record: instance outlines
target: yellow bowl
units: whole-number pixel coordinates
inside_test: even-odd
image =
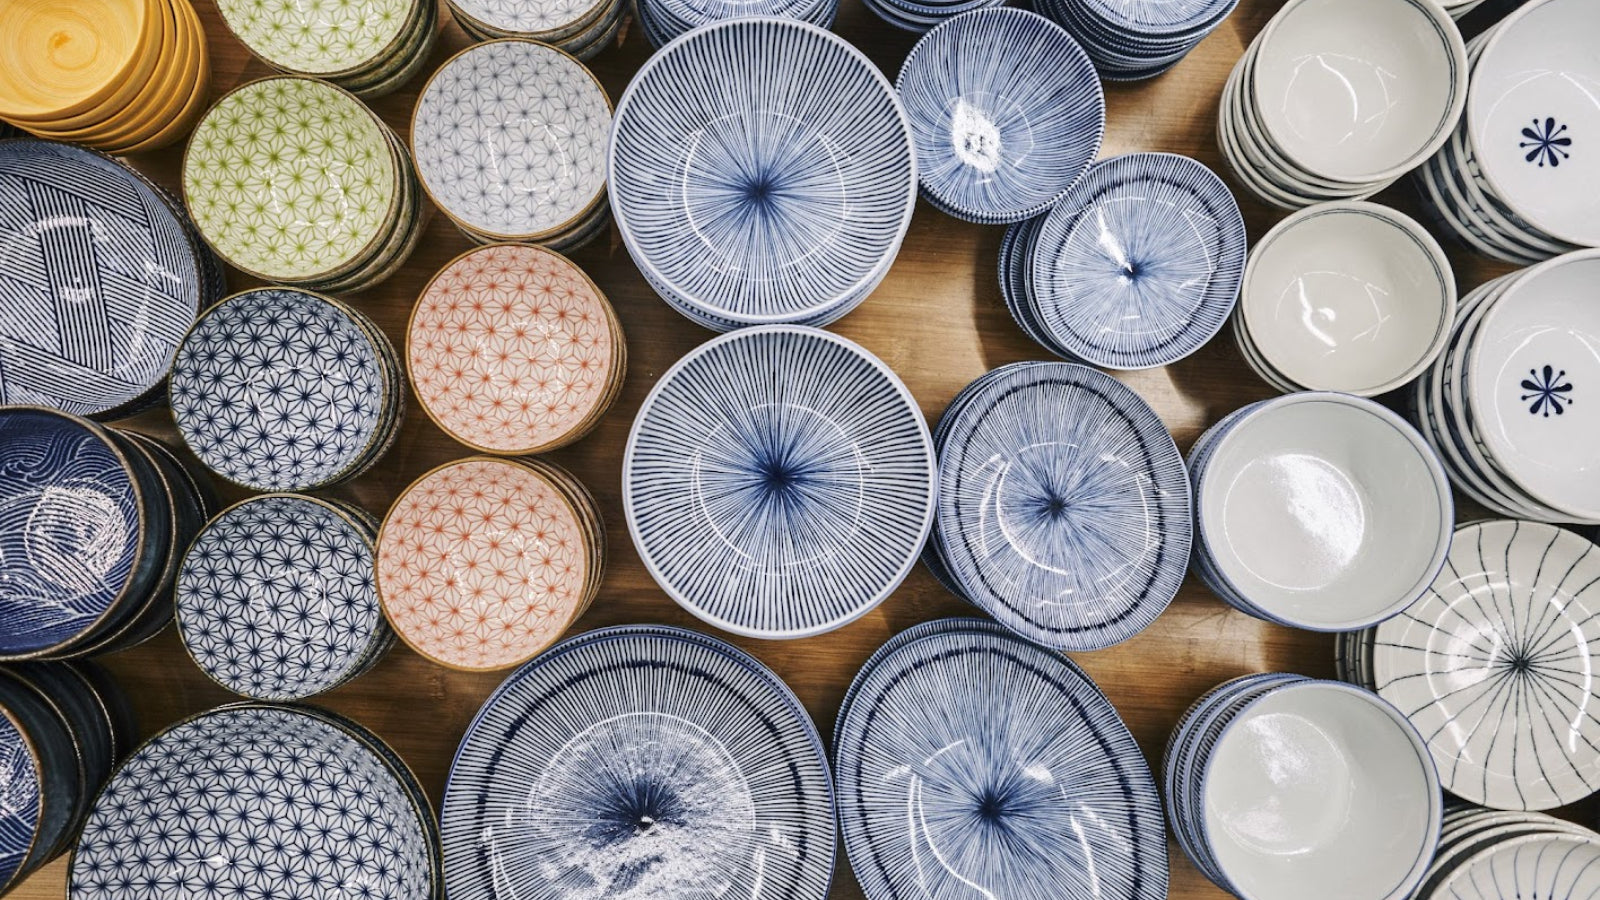
[[[120,109],[148,81],[164,43],[165,17],[157,0],[6,0],[0,4],[0,115],[26,127],[31,124],[68,128],[82,127],[104,117],[101,111]]]
[[[199,20],[191,8],[190,13],[197,26],[199,70],[191,92],[178,112],[164,127],[154,134],[137,142],[122,146],[106,147],[110,152],[123,153],[135,153],[158,149],[168,146],[189,134],[208,107],[211,71],[204,32],[199,27]]]
[[[129,106],[102,122],[81,129],[51,134],[58,139],[96,145],[126,143],[137,140],[141,133],[152,133],[165,125],[190,97],[199,68],[197,54],[199,25],[197,17],[191,24],[192,11],[187,15],[173,7],[175,36],[150,82]],[[170,6],[189,6],[181,1]]]

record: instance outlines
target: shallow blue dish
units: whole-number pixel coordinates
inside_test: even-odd
[[[837,629],[873,609],[898,586],[914,565],[932,523],[935,463],[932,443],[916,402],[893,372],[863,348],[831,333],[797,326],[769,326],[741,330],[707,342],[684,357],[661,377],[635,418],[623,462],[623,505],[631,535],[645,565],[665,591],[694,615],[722,629],[755,638],[798,638]]]
[[[1022,9],[998,8],[966,12],[944,21],[918,41],[903,63],[896,85],[912,126],[921,190],[939,208],[968,221],[991,224],[1013,223],[1043,213],[1079,179],[1098,154],[1105,127],[1105,103],[1098,75],[1089,59],[1070,34],[1046,18]]]
[[[627,626],[594,631],[560,643],[517,671],[489,698],[468,729],[450,770],[441,816],[447,893],[451,900],[500,900],[512,884],[519,900],[569,900],[573,898],[747,898],[751,900],[824,900],[832,878],[836,837],[833,790],[822,745],[805,711],[776,675],[736,648],[707,636],[664,626]]]
[[[8,888],[57,855],[64,847],[84,805],[84,775],[79,754],[67,722],[38,690],[16,677],[0,677],[0,889]]]
[[[751,17],[718,22],[690,31],[664,47],[642,66],[617,105],[608,161],[609,196],[617,226],[633,260],[672,305],[692,311],[690,317],[712,328],[771,323],[828,324],[858,305],[887,272],[908,229],[916,194],[916,165],[908,125],[894,90],[868,59],[846,41],[814,25],[789,19]]]

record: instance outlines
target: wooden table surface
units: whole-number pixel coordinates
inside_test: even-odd
[[[1020,360],[1050,358],[1015,327],[999,297],[994,264],[1003,229],[959,222],[921,203],[892,272],[865,304],[831,328],[875,352],[905,380],[932,424],[958,390],[988,369]],[[1170,728],[1194,697],[1219,681],[1245,673],[1280,670],[1332,677],[1330,637],[1273,626],[1234,612],[1191,578],[1169,609],[1148,630],[1118,647],[1074,656],[1112,699],[1155,767]],[[596,431],[574,446],[550,455],[587,483],[601,502],[610,550],[600,596],[573,631],[624,623],[657,622],[708,629],[669,600],[645,571],[629,539],[620,505],[620,460],[632,417],[658,376],[686,351],[713,336],[670,310],[646,285],[613,231],[573,255],[614,302],[629,339],[630,367],[624,392]],[[399,646],[368,674],[314,701],[358,720],[390,743],[413,767],[437,806],[453,752],[470,718],[506,672],[477,675],[446,670]],[[1107,85],[1108,124],[1102,156],[1147,150],[1184,153],[1224,172],[1214,139],[1219,94],[1229,69],[1282,0],[1243,0],[1235,13],[1172,73],[1139,85]],[[893,633],[931,618],[974,613],[919,566],[896,593],[872,613],[836,632],[802,641],[766,642],[719,634],[760,658],[794,688],[824,735],[830,733],[839,701],[861,662]],[[1273,395],[1245,366],[1225,332],[1200,352],[1170,367],[1117,375],[1154,406],[1185,451],[1204,427],[1243,404]],[[130,689],[147,735],[184,716],[237,699],[208,680],[187,657],[170,627],[150,643],[103,660]],[[399,490],[424,471],[470,452],[440,432],[412,401],[400,440],[375,471],[328,492],[382,515]],[[402,345],[407,318],[421,288],[446,262],[471,245],[436,214],[419,249],[399,275],[352,299]],[[916,37],[885,25],[855,0],[845,0],[835,30],[861,48],[892,79]],[[215,95],[270,72],[223,29],[212,0],[196,0],[209,35]],[[615,101],[651,48],[635,28],[590,63]],[[1173,846],[1171,896],[1183,900],[1223,897]],[[65,860],[61,858],[34,875],[11,895],[24,900],[54,900],[64,895]],[[404,138],[423,76],[373,106]],[[1449,245],[1463,292],[1503,270]],[[130,161],[174,188],[181,145]],[[1283,215],[1237,189],[1253,240]],[[447,15],[429,72],[469,42]],[[124,424],[177,443],[169,413],[162,408]],[[832,896],[843,900],[862,897],[841,850]],[[1414,210],[1410,189],[1401,184],[1379,199]],[[253,285],[230,272],[232,291]],[[244,495],[224,489],[228,501]]]

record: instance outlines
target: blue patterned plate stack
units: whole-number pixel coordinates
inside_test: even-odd
[[[811,23],[825,29],[831,28],[837,13],[839,0],[712,0],[638,0],[637,5],[637,22],[653,45],[659,48],[696,27],[728,19],[756,16],[787,18]]]
[[[1037,10],[1061,24],[1080,41],[1105,79],[1130,82],[1160,75],[1178,63],[1231,13],[1239,0],[1035,0]]]
[[[706,25],[675,40],[641,66],[617,107],[609,155],[610,202],[623,242],[644,276],[668,304],[696,323],[720,332],[755,324],[789,323],[822,326],[840,318],[861,303],[889,271],[910,223],[917,192],[916,160],[909,127],[897,95],[870,60],[846,41],[814,25],[784,18],[744,18]]]
[[[220,266],[199,239],[183,208],[133,169],[102,153],[66,144],[25,138],[0,144],[0,328],[0,403],[47,406],[98,419],[112,419],[135,413],[161,399],[161,387],[179,343],[199,311],[222,295]]]
[[[95,801],[71,860],[66,896],[71,900],[142,900],[218,893],[281,898],[361,897],[370,900],[432,900],[440,894],[438,838],[428,801],[409,770],[380,739],[357,724],[316,708],[237,703],[197,715],[167,728],[143,744],[113,776]]]
[[[1170,364],[1197,351],[1224,326],[1238,299],[1247,257],[1247,240],[1242,214],[1228,187],[1211,170],[1191,158],[1165,153],[1134,153],[1099,162],[1044,215],[1010,227],[998,253],[1001,294],[1017,325],[1045,348],[1066,359],[1113,369],[1140,369]]]
[[[177,581],[176,622],[186,650],[204,672],[222,686],[254,700],[283,701],[302,699],[340,686],[373,667],[397,640],[384,619],[377,595],[374,561],[378,522],[363,510],[339,502],[289,494],[267,494],[235,504],[210,521],[190,546]]]
[[[173,583],[180,555],[206,518],[212,503],[209,487],[194,477],[166,447],[140,434],[109,429],[64,413],[37,407],[0,407],[0,459],[5,460],[7,478],[0,480],[0,557],[6,560],[5,578],[0,583],[0,660],[77,657],[124,648],[152,636],[171,620]]]
[[[1190,490],[1182,458],[1159,417],[1132,390],[1097,370],[1068,363],[1022,362],[995,369],[967,386],[947,408],[934,433],[939,460],[938,516],[924,560],[947,588],[995,617],[1002,625],[1040,645],[1074,651],[1099,649],[1126,640],[1151,624],[1175,596],[1186,572],[1191,540]]]
[[[836,835],[834,793],[823,745],[803,707],[775,674],[736,647],[695,632],[662,626],[639,625],[601,629],[561,642],[517,671],[492,694],[467,730],[450,770],[441,813],[446,891],[451,900],[498,900],[513,886],[520,899],[737,897],[749,900],[824,900],[834,869]]]
[[[399,360],[387,338],[365,315],[336,300],[296,288],[268,287],[235,294],[203,313],[180,347],[169,382],[170,402],[179,434],[201,462],[218,475],[255,491],[296,491],[321,487],[353,478],[370,468],[391,447],[404,413],[404,392]]]
[[[839,628],[872,610],[900,584],[914,565],[930,530],[934,508],[935,453],[916,401],[895,374],[866,349],[828,332],[795,326],[768,326],[741,330],[707,342],[684,357],[661,377],[635,418],[623,462],[623,505],[631,535],[646,567],[672,599],[711,625],[746,636],[774,639],[806,637]]]
[[[951,18],[922,37],[904,61],[896,84],[915,138],[922,196],[937,208],[960,219],[985,224],[1008,224],[1043,213],[1081,177],[1099,152],[1105,124],[1105,104],[1100,82],[1087,56],[1068,33],[1045,18],[1024,10],[1004,8],[973,11]]]
[[[868,900],[936,900],[955,897],[1052,898],[1059,900],[1165,900],[1168,884],[1167,845],[1157,784],[1137,744],[1112,705],[1092,680],[1066,657],[1027,642],[984,620],[946,619],[919,625],[890,639],[855,676],[837,719],[834,747],[841,830],[851,865]]]

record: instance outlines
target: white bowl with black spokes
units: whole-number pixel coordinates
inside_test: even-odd
[[[935,490],[935,451],[915,399],[890,369],[862,347],[828,332],[799,326],[762,326],[723,335],[691,351],[661,377],[635,418],[623,461],[623,505],[631,535],[646,567],[672,599],[711,625],[748,637],[797,638],[833,630],[867,613],[890,594],[912,569],[931,528]]]
[[[822,28],[794,20],[754,17],[713,23],[688,32],[661,49],[642,66],[617,105],[608,160],[610,200],[618,230],[634,261],[668,302],[699,323],[720,330],[761,323],[828,324],[857,306],[887,273],[908,228],[916,197],[916,160],[907,120],[892,86],[860,51]]]

